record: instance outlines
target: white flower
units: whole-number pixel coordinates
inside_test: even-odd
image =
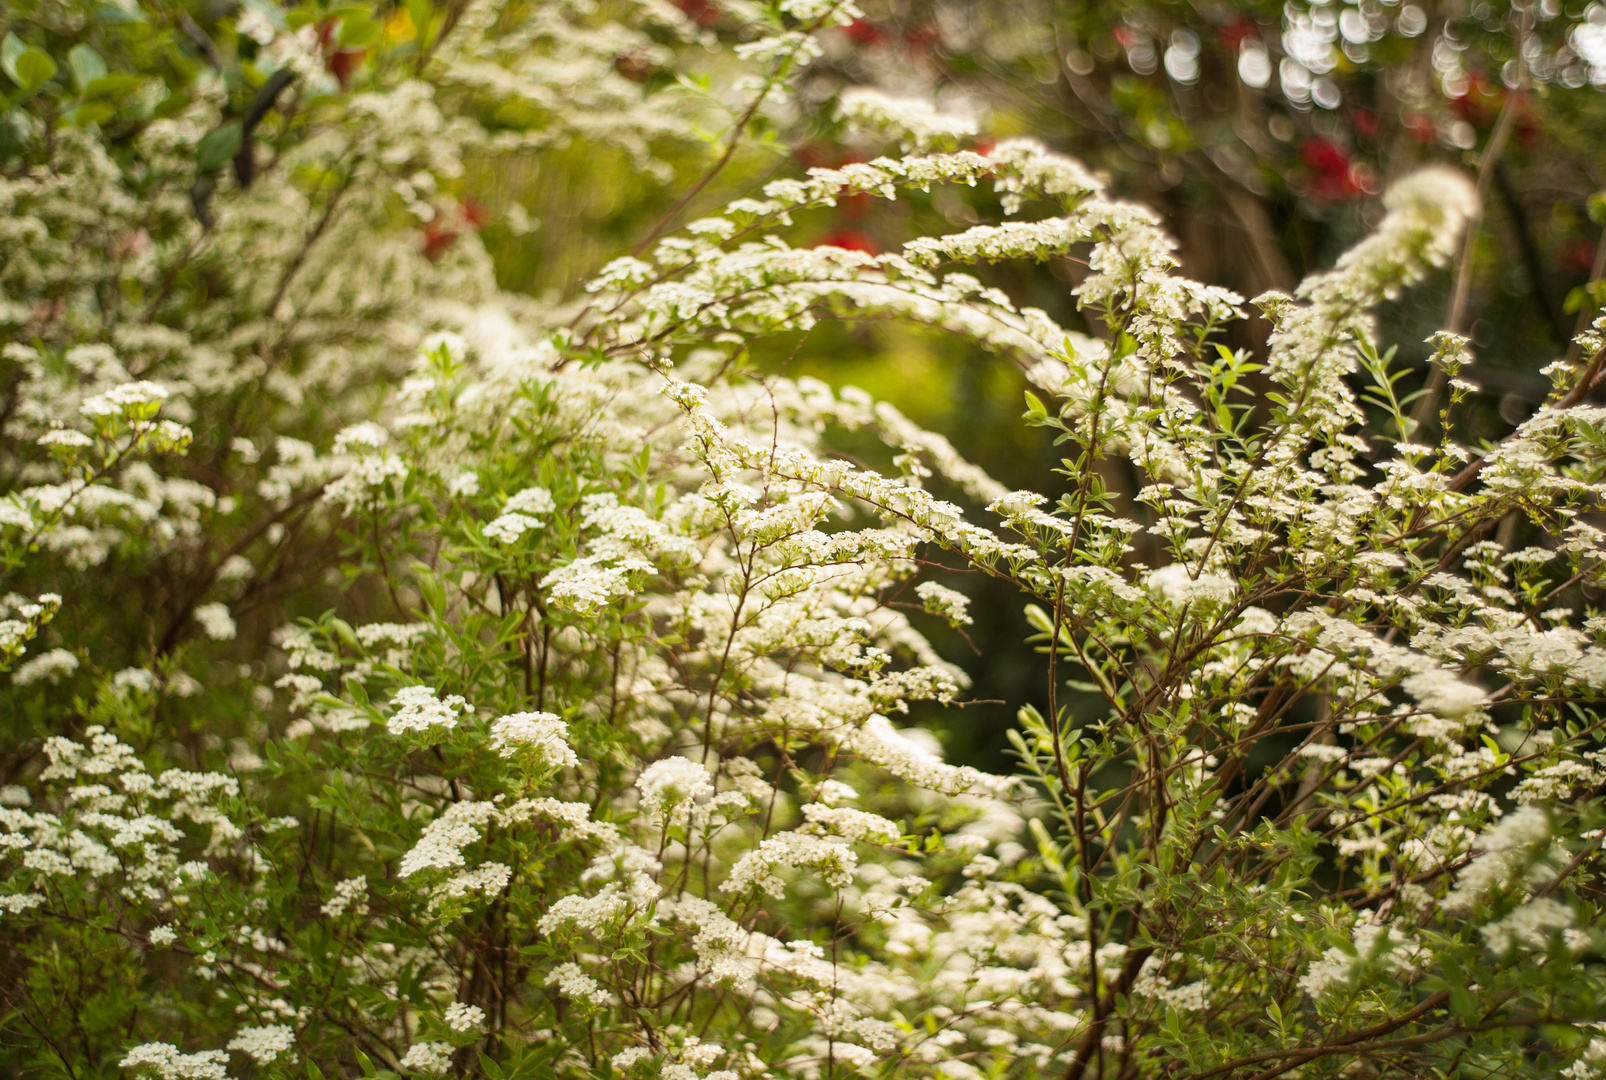
[[[626,1071],[639,1063],[653,1057],[652,1051],[644,1047],[630,1047],[614,1055],[610,1061],[616,1071]]]
[[[119,1063],[122,1068],[147,1070],[161,1080],[226,1080],[227,1054],[223,1051],[203,1051],[193,1054],[182,1054],[170,1043],[149,1043],[132,1048]]]
[[[1150,573],[1144,582],[1150,590],[1160,594],[1170,606],[1179,607],[1189,604],[1212,607],[1228,603],[1237,592],[1236,584],[1230,579],[1217,574],[1200,571],[1196,576],[1185,564],[1173,563]]]
[[[242,555],[237,554],[229,557],[219,566],[215,576],[217,581],[222,582],[242,581],[251,578],[255,572],[255,568],[249,559]]]
[[[169,392],[159,385],[146,381],[123,383],[103,393],[86,399],[80,407],[80,411],[87,417],[100,418],[140,413],[152,406],[157,406],[168,398]]]
[[[43,905],[45,901],[45,896],[35,893],[6,893],[0,895],[0,910],[11,915],[17,915],[21,913]]]
[[[28,685],[42,681],[54,683],[63,676],[72,674],[80,665],[78,657],[66,649],[56,648],[32,658],[18,667],[12,675],[13,682],[18,685]]]
[[[496,816],[497,810],[492,803],[480,801],[454,802],[425,828],[418,842],[401,860],[398,869],[399,876],[407,877],[426,869],[449,869],[466,865],[461,849],[480,840],[482,827]]]
[[[473,471],[464,469],[450,479],[447,485],[449,493],[458,497],[471,497],[479,493],[480,487],[479,475]]]
[[[1481,707],[1486,700],[1486,694],[1481,688],[1463,681],[1451,671],[1439,667],[1409,676],[1402,681],[1402,687],[1418,701],[1426,710],[1445,717],[1459,718]]]
[[[175,942],[178,938],[177,933],[168,925],[163,924],[151,930],[148,936],[151,945],[157,947],[165,947]]]
[[[237,32],[250,38],[262,47],[271,44],[277,32],[273,24],[261,10],[245,4],[240,10],[236,25]]]
[[[355,449],[359,452],[378,450],[385,446],[390,440],[390,433],[374,422],[365,422],[342,429],[333,439],[333,452],[338,453],[346,453]]]
[[[555,968],[548,980],[548,985],[556,984],[561,992],[575,1002],[594,1007],[604,1007],[619,1003],[616,995],[602,988],[594,978],[584,972],[576,963],[565,963]]]
[[[522,513],[504,513],[482,527],[482,534],[488,539],[498,543],[509,544],[516,542],[523,533],[540,527],[541,523],[538,519]]]
[[[1445,898],[1444,905],[1450,911],[1467,911],[1496,891],[1514,884],[1549,841],[1552,834],[1549,819],[1538,807],[1526,804],[1477,837],[1476,846],[1484,851],[1462,870],[1454,890]]]
[[[207,637],[216,641],[227,641],[235,638],[237,631],[236,625],[226,604],[218,602],[199,605],[194,611],[194,617],[201,626]]]
[[[511,758],[522,750],[529,752],[536,760],[545,765],[560,768],[575,768],[580,761],[567,742],[568,725],[554,714],[543,712],[521,712],[499,718],[491,725],[491,746],[499,750],[502,757]]]
[[[401,1070],[419,1072],[431,1075],[442,1075],[451,1068],[451,1057],[454,1049],[449,1043],[435,1042],[425,1042],[412,1044],[398,1064]]]
[[[94,444],[93,440],[88,436],[74,429],[57,428],[49,431],[35,440],[38,445],[48,447],[60,447],[70,449],[86,447]]]
[[[843,91],[839,97],[839,110],[844,120],[860,128],[889,134],[905,145],[923,150],[939,143],[953,143],[976,134],[980,127],[974,118],[939,111],[932,103],[919,99],[895,97],[869,87],[855,87]]]
[[[283,1053],[294,1059],[290,1052],[295,1040],[293,1029],[284,1025],[268,1025],[270,1026],[242,1028],[227,1045],[228,1050],[238,1050],[250,1056],[261,1065],[273,1062]]]
[[[1543,897],[1531,900],[1514,910],[1502,920],[1479,928],[1492,952],[1506,954],[1516,947],[1539,951],[1547,950],[1554,934],[1568,929],[1574,924],[1574,914],[1571,908],[1551,898]]]
[[[444,1020],[447,1026],[456,1032],[464,1034],[481,1029],[485,1019],[485,1013],[480,1007],[455,1001],[445,1009]]]
[[[443,699],[438,698],[435,688],[426,686],[409,686],[399,690],[392,696],[392,704],[395,710],[387,723],[387,730],[395,736],[410,732],[433,734],[437,731],[455,729],[459,716],[471,714],[473,710],[460,695],[451,695]]]
[[[438,331],[425,337],[420,345],[420,352],[425,355],[432,355],[441,352],[454,364],[461,363],[467,354],[468,345],[461,335],[450,331]]]
[[[650,764],[638,777],[635,785],[641,793],[641,807],[650,815],[667,817],[673,820],[683,820],[688,816],[690,806],[696,799],[712,794],[714,789],[707,767],[680,756],[672,756]]]
[[[344,879],[336,884],[333,897],[321,906],[321,913],[330,918],[339,918],[349,910],[359,917],[367,912],[368,907],[366,895],[369,883],[365,877],[359,876]]]
[[[154,693],[156,686],[156,675],[148,669],[131,667],[122,670],[113,675],[112,684],[116,689],[125,691],[130,690],[147,694]]]
[[[551,494],[546,488],[532,487],[524,489],[509,497],[504,506],[504,513],[519,513],[538,517],[555,510],[555,503]]]
[[[824,882],[834,888],[844,888],[850,883],[852,871],[857,866],[857,857],[843,840],[795,832],[783,832],[763,840],[757,849],[747,852],[734,865],[720,890],[740,895],[756,888],[777,899],[785,894],[785,880],[779,875],[782,869],[811,869],[818,873]]]
[[[924,610],[947,620],[952,626],[969,625],[973,620],[968,614],[969,598],[963,594],[934,582],[924,582],[917,586],[915,592],[922,599]]]

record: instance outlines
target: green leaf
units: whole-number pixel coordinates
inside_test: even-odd
[[[1586,201],[1587,213],[1591,221],[1598,225],[1606,224],[1606,191],[1591,194]]]
[[[84,88],[83,93],[86,98],[92,98],[119,95],[139,87],[146,81],[142,77],[129,74],[111,74],[91,80]]]
[[[17,84],[26,92],[32,94],[54,77],[58,69],[54,60],[44,51],[34,48],[29,48],[18,57],[15,63]]]
[[[1030,415],[1038,417],[1046,417],[1048,412],[1047,408],[1041,400],[1035,395],[1027,390],[1024,395],[1028,412]]]
[[[18,59],[29,49],[14,33],[8,32],[0,42],[0,68],[14,83],[21,84],[16,65]]]
[[[231,120],[218,127],[203,138],[197,149],[196,157],[198,169],[202,172],[210,172],[218,169],[238,152],[243,142],[243,128],[240,120]]]
[[[108,75],[108,70],[105,62],[94,49],[83,43],[73,47],[68,56],[68,63],[75,83],[81,92],[86,91],[90,84]]]
[[[504,1080],[504,1073],[500,1066],[483,1052],[477,1054],[480,1067],[489,1080]]]
[[[382,27],[379,22],[364,14],[352,14],[342,19],[337,39],[341,48],[358,49],[368,48],[378,41],[382,33]]]
[[[1037,605],[1033,604],[1026,604],[1024,610],[1027,621],[1032,627],[1044,633],[1054,633],[1054,628],[1053,622],[1047,612]]]
[[[404,0],[404,6],[414,26],[417,36],[417,42],[420,48],[426,47],[434,11],[433,4],[428,0]]]
[[[90,102],[82,105],[72,111],[69,115],[69,120],[74,126],[83,127],[93,124],[100,123],[114,115],[116,111],[115,106],[102,102]]]

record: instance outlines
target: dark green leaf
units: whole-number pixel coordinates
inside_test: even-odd
[[[146,81],[141,77],[127,74],[110,74],[93,80],[83,89],[85,98],[91,98],[120,95],[137,88]]]
[[[232,120],[225,123],[204,137],[198,147],[196,157],[198,169],[202,172],[210,172],[218,169],[239,151],[243,140],[243,129],[240,120]]]
[[[115,114],[116,110],[114,106],[101,102],[91,102],[80,106],[69,114],[70,121],[73,125],[81,127],[101,123]]]

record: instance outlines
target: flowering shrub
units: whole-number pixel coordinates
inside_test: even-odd
[[[1596,526],[1606,413],[1586,400],[1606,380],[1601,323],[1553,370],[1553,400],[1496,446],[1463,447],[1453,423],[1471,343],[1447,332],[1433,340],[1452,400],[1425,445],[1371,311],[1451,263],[1478,196],[1459,172],[1430,168],[1391,187],[1376,231],[1292,295],[1242,296],[1181,277],[1159,220],[1074,161],[1020,137],[965,150],[976,122],[874,90],[845,95],[839,117],[886,141],[885,156],[768,180],[709,216],[675,225],[750,135],[796,120],[796,76],[857,13],[849,3],[384,6],[185,8],[45,1],[14,15],[0,57],[13,88],[4,144],[7,488],[0,515],[6,586],[0,881],[4,1046],[26,1075],[642,1077],[1039,1076],[1597,1075],[1606,1065],[1598,901],[1606,622],[1590,608],[1606,538]],[[884,403],[758,367],[753,348],[826,319],[894,319],[966,338],[1031,380],[1025,420],[1067,448],[1059,496],[1009,490]],[[572,296],[536,301],[499,289],[462,183],[471,166],[559,158],[576,144],[610,147],[682,202]],[[963,626],[965,594],[918,576],[937,550],[1019,588],[1044,658],[1050,707],[1020,712],[1013,777],[948,762],[905,717],[912,703],[960,701],[968,680],[920,634],[911,611]],[[789,244],[791,218],[845,198],[893,200],[943,185],[990,186],[1009,219],[876,252]],[[1088,260],[1076,297],[1093,335],[1067,329],[958,267],[1070,253]],[[1257,308],[1274,328],[1264,358],[1216,346],[1211,335]],[[719,128],[724,145],[702,179],[669,185],[695,131]],[[893,465],[879,472],[832,450],[843,430],[879,440]],[[1106,483],[1117,460],[1143,478],[1131,498]],[[1533,543],[1512,551],[1495,528],[1528,521]],[[1103,697],[1094,713],[1058,701],[1068,687]]]

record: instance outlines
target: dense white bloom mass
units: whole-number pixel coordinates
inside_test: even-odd
[[[554,714],[541,712],[521,712],[498,718],[491,726],[491,745],[499,750],[501,756],[510,758],[521,753],[527,753],[535,760],[548,767],[557,768],[575,768],[580,760],[568,744],[569,726]]]
[[[332,897],[321,906],[321,914],[331,918],[338,918],[349,912],[359,916],[366,913],[368,908],[367,897],[368,883],[365,877],[351,877],[337,883]]]
[[[226,1076],[227,1053],[220,1051],[203,1051],[191,1054],[181,1054],[175,1046],[165,1043],[149,1043],[130,1049],[120,1062],[122,1068],[147,1072],[160,1080],[223,1080]]]
[[[650,764],[636,780],[636,786],[640,792],[642,809],[651,815],[676,820],[685,820],[694,801],[712,794],[714,788],[706,766],[679,756],[672,756]]]
[[[268,1025],[268,1026],[242,1028],[233,1040],[228,1043],[227,1048],[247,1054],[260,1064],[272,1063],[282,1056],[289,1056],[295,1041],[293,1029],[284,1025]]]
[[[1433,333],[1427,364],[1451,378],[1446,412],[1404,413],[1425,367],[1388,349],[1375,310],[1452,261],[1479,212],[1472,184],[1442,168],[1407,178],[1311,250],[1368,221],[1377,230],[1289,294],[1262,295],[1268,342],[1235,292],[1178,275],[1201,261],[1096,170],[1031,139],[984,133],[977,56],[1056,37],[1014,9],[818,0],[340,6],[61,0],[7,10],[0,148],[0,364],[11,465],[0,499],[0,760],[0,909],[21,1030],[81,1076],[117,1060],[151,1080],[221,1080],[228,1070],[316,1074],[476,1072],[708,1080],[896,1075],[901,1080],[1154,1080],[1176,1071],[1601,1077],[1599,875],[1606,620],[1589,606],[1606,560],[1606,409],[1594,404],[1606,318],[1548,370],[1557,392],[1527,421],[1474,402],[1474,334]],[[1213,56],[1233,12],[1093,8],[1036,74],[1120,96],[1110,131],[1148,142],[1160,178],[1192,159],[1239,178],[1255,124],[1178,127],[1214,68],[1269,86],[1273,51],[1254,35]],[[827,319],[876,325],[828,368],[929,335],[1027,380],[1029,436],[1062,450],[1051,492],[1011,490],[885,401],[809,376]],[[1266,131],[1343,132],[1327,83],[1427,28],[1421,4],[1321,5],[1284,11],[1284,85],[1320,75]],[[1020,776],[1002,777],[959,758],[971,679],[955,661],[986,667]],[[982,617],[937,569],[994,608],[1043,655],[1035,672],[940,648]],[[1492,22],[1447,10],[1422,61],[1452,100]],[[1592,13],[1536,20],[1507,82],[1571,61],[1556,50]],[[1047,263],[1076,282],[1055,301],[1085,334],[1024,303],[1051,280],[999,261]],[[1242,223],[1261,278],[1281,260],[1249,215]],[[800,152],[758,162],[754,136]],[[837,226],[870,220],[882,252]],[[1543,242],[1562,245],[1583,191]],[[715,165],[680,185],[714,136]],[[1540,99],[1512,91],[1508,126]],[[1403,82],[1408,114],[1438,105]],[[873,71],[897,91],[840,84]]]
[[[953,626],[968,625],[973,621],[968,612],[969,598],[963,594],[934,582],[924,582],[916,587],[916,593],[920,598],[926,611],[945,619]]]
[[[79,668],[80,662],[77,656],[66,649],[56,648],[31,658],[16,668],[12,675],[13,682],[19,685],[28,685],[38,682],[54,683],[60,678],[71,674]]]
[[[855,87],[844,91],[839,98],[839,108],[844,119],[868,130],[887,132],[907,145],[923,150],[939,144],[950,144],[977,134],[978,126],[973,118],[942,112],[924,99],[895,97],[870,87]]]
[[[450,1070],[453,1047],[449,1043],[433,1042],[422,1042],[411,1045],[398,1063],[401,1069],[430,1075],[442,1075]]]
[[[398,690],[392,697],[393,712],[387,723],[387,730],[394,735],[417,733],[438,737],[441,733],[457,727],[460,716],[471,714],[473,709],[460,694],[439,698],[434,687],[422,686],[410,686]]]

